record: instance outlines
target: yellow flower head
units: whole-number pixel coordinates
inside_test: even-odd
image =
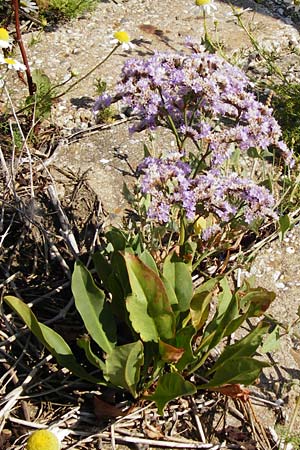
[[[209,15],[214,11],[218,10],[217,9],[217,6],[215,5],[214,0],[195,0],[194,7],[195,8],[199,9],[203,12]]]
[[[121,31],[116,31],[113,35],[113,39],[111,42],[111,43],[120,45],[121,43],[124,50],[129,50],[134,48],[134,43],[133,45],[130,41],[130,38],[127,32],[123,31],[119,30]]]
[[[211,1],[212,0],[195,0],[195,5],[197,6],[201,6],[209,4]]]
[[[1,54],[0,56],[0,64],[6,64],[8,69],[13,69],[17,71],[25,71],[26,69],[25,65],[14,59],[9,57],[8,58],[4,58]]]
[[[0,28],[0,48],[7,48],[11,47],[11,40],[8,31],[4,28]]]
[[[26,450],[59,450],[60,448],[60,443],[58,439],[53,432],[52,432],[48,430],[40,430],[33,432],[28,439],[26,446]]]
[[[123,43],[128,44],[130,42],[130,38],[127,32],[123,31],[118,31],[113,34],[115,35],[113,35],[116,40],[123,44]]]

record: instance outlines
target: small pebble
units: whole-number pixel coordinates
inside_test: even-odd
[[[281,274],[281,272],[279,271],[275,271],[273,274],[273,280],[276,281],[278,280]]]
[[[286,250],[287,253],[291,254],[295,253],[295,249],[292,247],[287,247]]]

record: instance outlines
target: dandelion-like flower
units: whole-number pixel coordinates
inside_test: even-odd
[[[212,12],[217,10],[217,6],[215,5],[214,0],[195,0],[195,7],[203,13],[203,12],[207,14],[208,15],[210,15]]]
[[[2,56],[0,56],[0,64],[4,64],[6,65],[8,69],[13,69],[17,71],[24,71],[26,70],[26,66],[18,61],[12,58],[5,58]]]
[[[121,31],[117,31],[113,34],[113,38],[111,42],[111,43],[116,44],[121,44],[123,49],[127,51],[134,48],[134,44],[131,43],[130,38],[130,37],[126,31],[119,30]]]
[[[12,47],[12,40],[10,36],[9,35],[8,31],[4,28],[0,28],[0,48],[6,49]]]

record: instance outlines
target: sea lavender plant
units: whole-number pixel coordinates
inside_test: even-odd
[[[281,139],[281,129],[272,114],[272,110],[258,101],[250,90],[251,84],[245,74],[238,68],[233,66],[217,55],[205,53],[191,54],[166,54],[158,53],[146,60],[133,58],[127,61],[123,68],[121,79],[116,87],[116,91],[111,95],[100,96],[95,104],[94,111],[96,112],[112,103],[121,100],[139,119],[131,131],[140,131],[144,129],[153,129],[159,126],[167,127],[175,134],[179,151],[183,151],[185,142],[189,137],[200,152],[199,156],[207,161],[209,165],[218,166],[228,159],[236,148],[245,151],[254,147],[263,151],[271,146],[277,150],[287,164],[293,165],[293,155]]]
[[[252,85],[243,71],[233,66],[219,56],[201,51],[190,54],[166,54],[158,53],[145,60],[136,58],[128,60],[123,67],[121,78],[113,94],[100,96],[97,100],[94,109],[95,113],[115,102],[121,100],[125,106],[130,108],[137,119],[132,131],[165,127],[171,130],[176,139],[177,151],[161,154],[160,158],[147,157],[138,168],[140,192],[148,199],[146,210],[148,219],[161,224],[177,223],[177,230],[182,229],[183,220],[185,224],[195,222],[200,217],[206,218],[213,217],[208,226],[203,228],[201,234],[202,240],[208,240],[228,224],[248,226],[258,220],[266,218],[277,218],[274,208],[275,202],[273,196],[267,188],[256,183],[254,179],[243,178],[233,171],[229,160],[236,150],[243,155],[255,147],[257,155],[267,150],[280,157],[282,162],[292,167],[294,163],[293,155],[281,138],[281,129],[272,113],[272,109],[258,101],[251,91]],[[194,151],[188,146],[187,142],[194,143]],[[198,47],[190,44],[192,50]]]

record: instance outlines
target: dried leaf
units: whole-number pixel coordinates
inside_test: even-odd
[[[180,360],[184,353],[185,349],[183,348],[178,348],[164,342],[160,340],[159,343],[159,349],[161,356],[162,361],[176,363]]]
[[[248,389],[244,388],[239,384],[229,384],[216,388],[213,389],[213,390],[235,399],[239,399],[243,401],[243,402],[247,402],[249,399],[250,392]]]
[[[104,401],[98,397],[94,396],[93,400],[94,406],[94,413],[97,418],[97,419],[101,420],[104,418],[114,418],[127,415],[123,411],[115,406],[108,403]]]

